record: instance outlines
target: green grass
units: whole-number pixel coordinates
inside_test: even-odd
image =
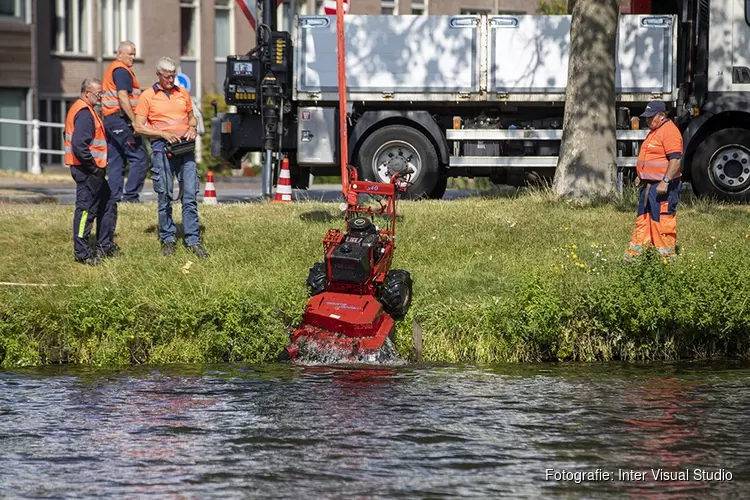
[[[409,270],[414,280],[414,301],[408,317],[398,325],[396,343],[401,355],[410,356],[412,321],[422,325],[425,361],[490,363],[497,362],[636,360],[746,356],[750,351],[750,207],[723,205],[685,199],[678,212],[679,260],[668,266],[653,258],[638,266],[624,267],[621,261],[634,221],[635,193],[629,190],[622,201],[584,206],[556,201],[545,191],[534,191],[514,196],[440,201],[400,202],[395,267]],[[200,207],[203,242],[212,257],[200,262],[181,247],[173,258],[162,258],[156,238],[156,204],[121,205],[116,237],[124,255],[98,268],[84,267],[72,261],[72,206],[0,205],[0,281],[55,286],[0,286],[0,367],[63,362],[114,365],[133,363],[270,361],[285,344],[289,327],[300,319],[306,299],[305,280],[311,264],[322,259],[322,237],[328,227],[343,225],[336,204],[304,203],[277,205],[259,203]]]

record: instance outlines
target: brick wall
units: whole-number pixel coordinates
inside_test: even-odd
[[[43,95],[58,95],[73,96],[79,94],[82,80],[88,77],[103,78],[103,73],[114,58],[114,54],[110,53],[103,54],[101,62],[97,61],[96,53],[101,53],[103,43],[97,31],[92,29],[92,49],[91,54],[82,55],[60,54],[56,52],[56,42],[54,38],[52,12],[48,9],[39,9],[38,34],[39,93]],[[180,21],[179,14],[179,0],[141,0],[140,19],[140,40],[135,40],[137,55],[133,69],[142,87],[155,82],[155,65],[158,58],[166,54],[179,62]],[[96,19],[99,13],[94,10],[91,19]],[[92,2],[91,6],[97,6],[99,2]]]
[[[159,58],[165,56],[172,58],[179,66],[180,60],[180,41],[181,37],[180,26],[180,0],[141,0],[141,15],[140,44],[137,48],[138,54],[138,61],[133,67],[142,87],[153,84],[157,81],[156,70],[156,63]]]
[[[32,48],[33,46],[31,25],[10,21],[0,21],[0,59],[0,87],[15,87],[28,88],[33,86]]]

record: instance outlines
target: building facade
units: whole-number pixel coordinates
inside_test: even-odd
[[[172,57],[178,64],[178,71],[185,73],[190,81],[190,91],[198,103],[205,94],[218,92],[223,84],[226,56],[238,52],[244,52],[254,45],[255,34],[234,0],[49,0],[51,9],[39,9],[37,21],[37,60],[39,75],[36,117],[45,122],[62,122],[71,103],[79,96],[82,79],[93,76],[100,78],[113,60],[120,40],[129,40],[135,43],[137,54],[133,70],[142,88],[153,84],[156,80],[155,70],[156,62],[162,56]],[[61,150],[61,135],[57,129],[42,127],[41,138],[42,149]],[[42,155],[42,165],[59,164],[61,159],[52,155]]]
[[[0,75],[0,119],[17,120],[28,120],[34,114],[34,90],[36,85],[35,42],[36,31],[34,6],[36,2],[31,0],[0,1]],[[12,148],[25,148],[31,141],[28,128],[20,124],[0,122],[0,146]],[[0,150],[0,169],[19,171],[27,170],[28,155],[20,151]]]
[[[235,0],[4,0],[0,5],[0,46],[11,48],[0,52],[0,117],[24,120],[36,118],[43,122],[63,123],[69,107],[79,95],[81,81],[87,77],[102,77],[122,39],[136,43],[137,53],[134,71],[142,88],[155,82],[155,63],[160,56],[171,56],[191,81],[191,93],[199,103],[204,95],[222,92],[226,55],[248,52],[255,44],[255,32]],[[537,0],[374,0],[351,0],[351,14],[457,14],[480,13],[534,13]],[[323,0],[284,0],[277,12],[277,28],[290,31],[294,14],[323,14]],[[23,147],[31,143],[30,127],[0,124],[0,144]],[[0,170],[27,170],[30,156],[22,152],[0,151]],[[39,135],[41,149],[62,150],[62,134],[59,128],[41,126]],[[41,167],[61,164],[62,155],[42,154]]]

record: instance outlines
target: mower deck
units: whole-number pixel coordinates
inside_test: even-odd
[[[366,360],[377,356],[378,352],[394,329],[394,320],[383,309],[379,301],[374,296],[327,292],[310,297],[303,316],[302,325],[295,329],[291,337],[291,345],[285,349],[292,361],[299,356],[301,347],[304,350],[336,352],[343,358]]]

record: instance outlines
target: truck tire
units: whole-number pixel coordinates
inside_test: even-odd
[[[410,184],[404,198],[413,199],[428,198],[435,188],[439,180],[439,163],[437,153],[433,145],[426,136],[414,128],[404,125],[389,125],[376,130],[365,138],[357,154],[357,164],[364,179],[366,180],[389,183],[392,175],[408,166],[412,167],[416,171],[407,177]]]
[[[319,294],[325,291],[328,283],[326,266],[325,263],[315,263],[309,271],[309,274],[307,280],[307,286],[309,295],[312,296]]]
[[[434,189],[428,195],[430,199],[442,199],[446,191],[447,187],[448,177],[439,178]]]
[[[691,168],[691,182],[693,190],[698,196],[731,202],[750,202],[750,130],[739,128],[729,128],[715,132],[707,137],[698,147],[692,161]]]
[[[403,318],[407,314],[411,304],[412,298],[412,281],[409,272],[404,270],[391,270],[387,275],[385,280],[380,289],[379,294],[380,301],[383,305],[384,310],[393,318],[397,320]]]

